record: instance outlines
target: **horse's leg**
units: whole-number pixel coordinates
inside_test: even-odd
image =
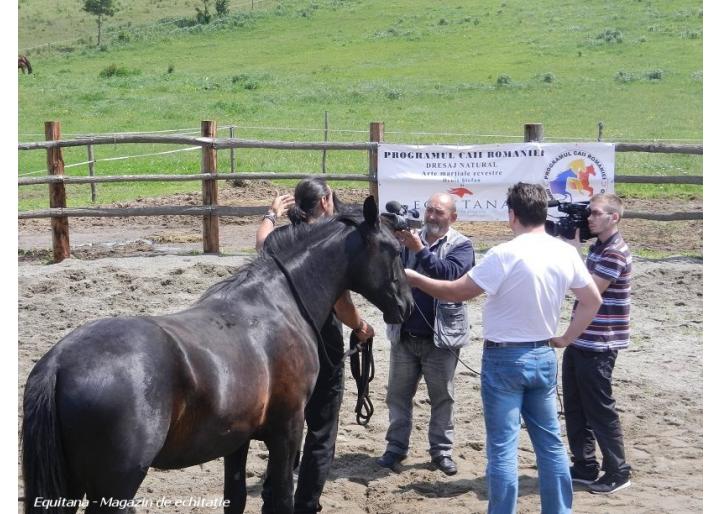
[[[147,469],[137,469],[132,471],[120,472],[111,472],[99,473],[96,479],[88,489],[87,498],[89,504],[85,512],[87,514],[106,514],[135,513],[136,509],[124,507],[133,499],[138,489],[147,474]]]
[[[243,512],[246,504],[247,491],[246,486],[246,464],[250,441],[249,441],[235,452],[228,456],[224,457],[225,478],[224,479],[224,499],[229,500],[229,504],[224,510],[225,514],[238,514]]]
[[[118,373],[104,379],[102,395],[97,394],[97,388],[87,387],[81,375],[72,369],[59,373],[60,387],[56,397],[56,401],[65,456],[73,484],[84,490],[89,503],[86,513],[91,514],[128,512],[122,506],[133,499],[149,468],[163,447],[169,428],[172,405],[172,397],[168,383],[158,379],[147,379],[145,383],[150,383],[146,390],[133,390],[129,382],[130,378],[138,378],[129,373],[125,375]]]
[[[304,422],[303,410],[291,419],[268,430],[271,435],[265,440],[269,452],[268,473],[269,479],[272,489],[272,493],[270,499],[271,505],[263,504],[262,513],[293,514],[293,467],[302,437]]]

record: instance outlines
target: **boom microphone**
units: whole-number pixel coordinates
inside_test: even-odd
[[[387,202],[385,207],[387,212],[398,214],[402,213],[404,209],[404,206],[397,201],[390,201],[388,202]]]

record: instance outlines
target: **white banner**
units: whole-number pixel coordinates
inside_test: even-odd
[[[493,145],[454,146],[442,145],[398,145],[380,143],[378,151],[378,178],[380,210],[385,211],[386,202],[394,200],[424,213],[424,204],[431,195],[437,192],[447,192],[455,197],[459,221],[488,221],[507,220],[506,196],[508,188],[519,181],[542,184],[550,196],[561,201],[587,201],[593,194],[614,192],[614,174],[615,158],[614,143],[528,143]]]

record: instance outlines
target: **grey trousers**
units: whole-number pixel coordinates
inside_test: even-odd
[[[389,378],[386,401],[389,411],[389,425],[386,435],[387,446],[385,450],[405,456],[408,452],[412,423],[413,400],[421,377],[425,379],[431,406],[431,415],[428,429],[429,451],[432,458],[451,455],[454,436],[454,376],[457,364],[457,357],[450,351],[435,347],[431,339],[408,338],[403,335],[399,342],[391,345]]]

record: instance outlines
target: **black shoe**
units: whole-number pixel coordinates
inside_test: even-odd
[[[378,465],[384,468],[392,469],[396,464],[404,460],[407,456],[388,451],[387,451],[376,461]]]
[[[439,456],[432,459],[432,463],[439,469],[444,473],[449,476],[457,474],[457,467],[456,465],[450,456]]]
[[[600,479],[588,486],[589,491],[594,494],[611,494],[622,489],[629,487],[631,484],[629,475],[612,475],[605,473]]]
[[[570,466],[570,473],[573,483],[579,483],[585,485],[589,485],[593,483],[598,479],[599,475],[599,471],[597,468],[593,469],[589,469],[579,468],[575,466]]]

